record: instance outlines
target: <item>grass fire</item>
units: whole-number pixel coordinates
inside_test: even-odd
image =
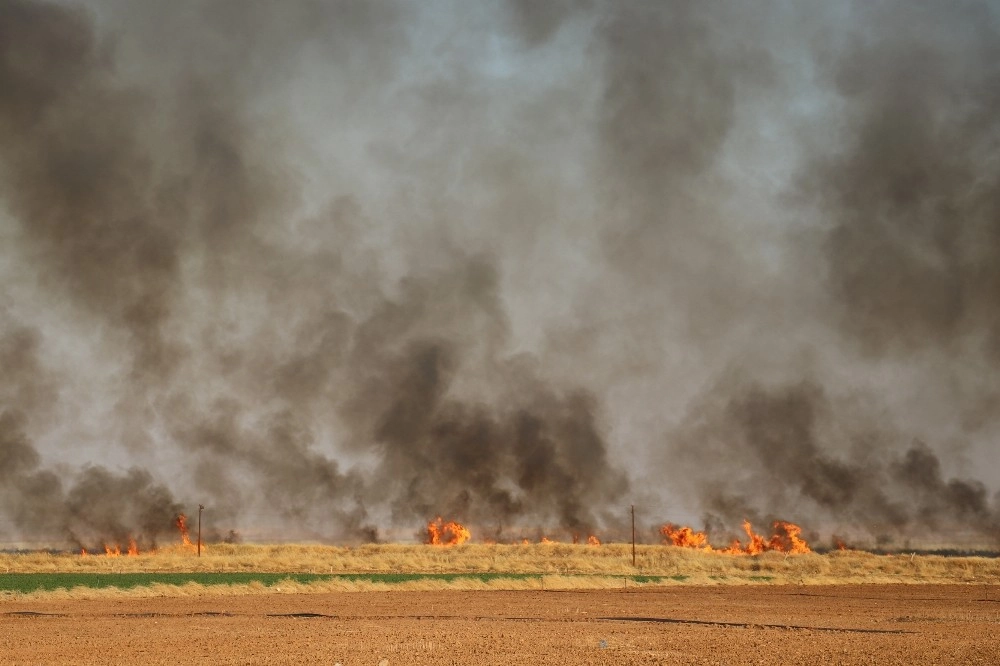
[[[734,539],[727,547],[717,548],[708,543],[708,535],[704,532],[694,530],[686,526],[676,526],[670,523],[663,525],[660,530],[666,544],[679,547],[698,549],[708,552],[735,555],[757,555],[770,551],[799,554],[812,552],[808,544],[800,537],[802,530],[798,525],[784,521],[775,521],[772,526],[772,535],[768,537],[755,533],[750,522],[744,519],[743,527],[748,539],[746,545],[742,545],[739,539]]]

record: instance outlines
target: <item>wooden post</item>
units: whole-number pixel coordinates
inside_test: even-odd
[[[199,504],[198,524],[197,545],[197,554],[199,558],[201,554],[202,539],[201,536],[201,524],[202,512],[204,509],[203,505]]]
[[[631,507],[632,538],[632,562],[634,568],[636,565],[635,536],[635,522],[634,503]]]

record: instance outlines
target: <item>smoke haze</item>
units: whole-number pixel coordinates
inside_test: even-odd
[[[88,547],[109,540],[154,544],[174,531],[173,518],[204,503],[209,531],[239,530],[252,538],[357,541],[409,538],[437,514],[469,524],[476,538],[621,533],[633,502],[643,523],[700,522],[721,536],[743,520],[789,519],[813,531],[893,544],[935,532],[948,539],[995,543],[1000,533],[1000,371],[1000,14],[991,2],[816,3],[504,1],[473,7],[460,2],[174,2],[9,0],[0,4],[0,512],[0,543],[48,543]]]

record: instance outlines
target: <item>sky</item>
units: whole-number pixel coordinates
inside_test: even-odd
[[[475,539],[624,533],[632,504],[648,541],[664,522],[688,523],[723,541],[743,522],[796,521],[813,540],[843,537],[866,543],[995,542],[1000,532],[1000,119],[1000,9],[995,2],[605,2],[601,0],[174,2],[8,0],[0,15],[0,542],[85,546],[132,536],[148,544],[171,537],[173,517],[203,504],[213,534],[343,543],[419,539],[423,524],[439,515],[471,525]]]

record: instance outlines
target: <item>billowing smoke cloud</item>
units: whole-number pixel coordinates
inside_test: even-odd
[[[691,480],[704,489],[706,524],[718,527],[731,526],[748,517],[761,523],[780,518],[775,512],[793,512],[836,529],[837,534],[876,538],[890,544],[908,536],[930,533],[950,537],[963,533],[991,539],[1000,527],[1000,517],[981,481],[945,477],[938,455],[924,443],[887,428],[863,408],[826,394],[822,388],[808,381],[792,385],[764,386],[732,376],[709,392],[678,434],[676,452],[692,467],[702,471]],[[725,457],[731,464],[719,465],[715,462]]]
[[[238,529],[253,538],[377,539],[407,537],[436,514],[467,521],[482,535],[510,539],[524,530],[615,531],[633,501],[654,521],[704,516],[722,531],[745,517],[793,519],[823,529],[904,539],[932,527],[991,538],[1000,522],[990,492],[1000,478],[976,477],[999,435],[997,362],[1000,349],[997,136],[997,15],[985,2],[943,9],[931,6],[748,8],[739,3],[508,2],[489,7],[383,2],[154,2],[14,0],[0,5],[0,272],[7,289],[0,299],[0,541],[163,540],[176,514],[205,503],[209,529]]]
[[[1000,74],[996,16],[987,6],[967,3],[953,9],[920,2],[921,8],[903,12],[884,6],[858,9],[860,17],[870,28],[851,32],[843,51],[822,60],[820,76],[837,92],[844,106],[836,148],[813,158],[802,176],[804,185],[830,222],[825,245],[831,291],[840,308],[841,323],[868,353],[914,353],[923,348],[968,348],[986,353],[995,364],[1000,345],[1000,215],[1000,168],[993,149],[1000,134]]]

